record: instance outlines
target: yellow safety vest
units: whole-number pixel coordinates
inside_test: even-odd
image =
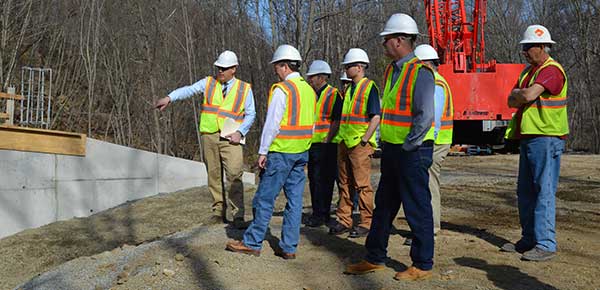
[[[453,130],[453,119],[454,113],[452,93],[448,84],[444,77],[437,72],[435,72],[434,76],[436,85],[442,87],[444,91],[445,101],[441,118],[441,124],[435,143],[439,145],[446,144],[452,144]]]
[[[225,97],[220,107],[217,115],[218,121],[218,126],[221,131],[225,118],[229,117],[235,120],[236,122],[241,123],[243,122],[245,116],[244,109],[244,105],[247,97],[251,88],[250,84],[249,84],[238,79],[236,79],[233,84],[231,88]]]
[[[316,121],[314,131],[312,138],[312,143],[320,143],[324,142],[329,132],[331,124],[331,117],[334,106],[338,96],[338,90],[331,85],[327,84],[325,88],[322,91],[316,105]],[[338,134],[330,141],[334,143],[340,142],[337,139]]]
[[[412,59],[404,63],[396,83],[392,85],[392,64],[389,64],[384,75],[385,85],[383,97],[382,116],[380,131],[382,141],[394,144],[403,144],[407,135],[409,134],[412,124],[412,107],[414,91],[417,77],[420,69],[427,69],[431,71],[431,69],[423,64],[418,58],[414,57]],[[431,127],[424,138],[424,141],[429,140],[434,140],[434,122],[432,122]]]
[[[343,104],[342,115],[338,135],[348,148],[352,148],[359,144],[366,132],[370,121],[367,111],[367,106],[370,92],[373,87],[376,87],[375,83],[367,78],[363,78],[355,86],[354,94],[351,96],[351,89],[347,89]],[[375,133],[370,137],[369,142],[373,147],[377,146],[375,138]]]
[[[310,148],[315,118],[315,112],[316,96],[314,91],[306,81],[301,77],[295,77],[273,85],[270,91],[269,104],[270,104],[275,88],[279,88],[286,94],[286,110],[280,124],[280,129],[278,134],[270,146],[269,151],[285,153],[302,153]]]
[[[200,118],[199,125],[199,129],[201,133],[214,133],[219,131],[219,126],[217,120],[217,116],[219,108],[223,101],[221,85],[216,79],[209,75],[206,79],[206,84],[205,88],[203,101],[201,105]]]
[[[563,136],[569,134],[568,118],[567,113],[567,89],[568,85],[567,76],[562,66],[552,58],[550,56],[539,69],[535,71],[528,84],[523,82],[531,72],[532,66],[527,67],[521,74],[518,84],[519,88],[526,88],[533,85],[541,70],[549,66],[555,66],[563,73],[564,79],[564,84],[561,92],[557,95],[552,95],[546,90],[537,98],[532,102],[524,105],[521,121],[520,130],[520,134],[529,135]],[[505,139],[516,139],[515,133],[517,122],[516,120],[517,114],[515,114],[510,122],[505,135]]]

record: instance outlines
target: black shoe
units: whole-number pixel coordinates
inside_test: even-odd
[[[367,236],[369,232],[369,229],[360,226],[356,226],[349,235],[349,238],[358,238]]]
[[[518,242],[514,244],[509,242],[504,244],[500,249],[500,251],[505,252],[515,252],[523,254],[524,253],[534,248],[534,246],[529,246],[524,244],[520,239]]]
[[[233,221],[233,227],[239,230],[247,229],[249,226],[250,222],[245,222],[243,218],[235,218]]]
[[[329,234],[336,235],[338,235],[349,232],[350,230],[350,228],[345,226],[342,224],[336,221],[330,228],[329,230]]]
[[[325,220],[322,218],[317,217],[313,216],[311,216],[306,220],[305,225],[305,226],[312,227],[319,227],[325,224]]]

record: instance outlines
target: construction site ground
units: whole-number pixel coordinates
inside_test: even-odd
[[[224,251],[225,243],[232,238],[240,238],[243,232],[211,221],[210,196],[204,187],[139,200],[84,218],[78,218],[28,230],[0,240],[0,289],[11,289],[21,285],[23,289],[317,289],[501,289],[509,290],[554,289],[600,289],[600,156],[567,154],[563,156],[560,182],[557,194],[557,224],[558,256],[549,262],[523,262],[517,254],[499,252],[498,247],[508,241],[516,241],[520,235],[515,191],[518,155],[468,156],[451,156],[446,160],[442,174],[442,230],[436,238],[434,275],[432,280],[417,282],[400,282],[393,279],[394,273],[410,266],[409,247],[401,245],[409,229],[401,213],[394,224],[396,229],[390,239],[388,253],[390,258],[385,270],[362,276],[349,276],[342,273],[348,263],[359,260],[364,254],[364,238],[356,239],[328,235],[326,228],[302,228],[297,260],[284,260],[273,255],[273,247],[279,239],[285,197],[278,198],[271,227],[260,258]],[[378,162],[375,158],[372,183],[376,186],[379,177]],[[247,203],[249,209],[255,188],[247,185]],[[310,213],[309,192],[305,191],[304,212]]]

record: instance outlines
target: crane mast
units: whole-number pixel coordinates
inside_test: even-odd
[[[473,0],[469,1],[461,0],[424,0],[430,45],[434,47],[438,53],[441,64],[438,68],[438,72],[446,79],[452,91],[454,107],[454,131],[453,142],[461,144],[492,145],[503,144],[503,133],[515,110],[506,106],[506,99],[524,66],[523,64],[501,64],[492,59],[487,61],[485,53],[485,31],[487,0]]]
[[[495,70],[495,61],[493,60],[486,62],[485,57],[485,47],[484,26],[486,19],[487,0],[474,0],[471,20],[467,19],[467,14],[464,0],[425,0],[425,5],[426,17],[428,24],[428,30],[431,40],[431,44],[439,53],[441,63],[452,64],[455,72],[490,72]]]

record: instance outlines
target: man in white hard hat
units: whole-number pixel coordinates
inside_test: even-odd
[[[238,67],[238,60],[236,54],[227,50],[220,54],[214,64],[217,71],[216,76],[208,76],[191,85],[178,88],[156,102],[155,106],[162,111],[172,102],[190,97],[200,93],[204,94],[200,112],[200,121],[199,128],[201,136],[202,151],[208,174],[208,186],[213,199],[212,207],[214,220],[227,221],[227,215],[233,216],[233,225],[238,228],[244,228],[246,224],[244,220],[243,184],[242,180],[243,168],[243,151],[239,141],[248,133],[254,121],[256,113],[251,85],[234,77]],[[220,133],[227,117],[239,124],[239,128],[233,133],[222,137]],[[225,189],[222,177],[225,170],[226,184]]]
[[[351,85],[352,81],[350,78],[348,78],[346,73],[344,69],[340,77],[340,80],[342,84],[342,91],[340,92],[342,97],[345,96],[345,92],[347,88]]]
[[[371,230],[366,241],[367,256],[361,262],[347,266],[346,274],[364,274],[385,268],[384,263],[387,258],[387,246],[392,225],[401,205],[413,236],[410,254],[412,265],[404,271],[396,273],[394,278],[398,280],[424,280],[432,277],[434,247],[433,222],[428,170],[432,163],[434,132],[434,72],[422,63],[414,54],[414,43],[419,32],[415,21],[408,15],[399,13],[391,16],[380,35],[384,38],[383,44],[386,56],[394,60],[388,66],[384,75],[385,84],[382,103],[381,137],[383,149],[381,160],[381,177],[376,197],[376,203]]]
[[[529,64],[521,74],[515,87],[508,98],[508,106],[518,110],[509,124],[505,138],[520,140],[520,158],[517,191],[519,215],[522,229],[521,238],[514,244],[508,243],[500,247],[502,251],[523,253],[521,259],[531,261],[542,261],[552,259],[557,251],[555,232],[555,197],[560,171],[560,160],[565,144],[565,140],[569,132],[567,113],[567,76],[562,66],[549,55],[551,47],[554,43],[547,28],[540,25],[532,25],[527,28],[521,41],[523,55]]]
[[[342,118],[339,131],[340,143],[338,148],[339,188],[340,201],[336,213],[337,221],[330,226],[330,233],[336,235],[350,232],[349,237],[354,238],[362,237],[367,235],[371,226],[374,194],[370,181],[371,169],[371,157],[376,147],[375,137],[374,133],[379,123],[380,115],[379,90],[373,81],[364,76],[369,63],[368,55],[364,50],[357,48],[352,48],[346,54],[343,62],[347,75],[353,81],[350,87],[346,92],[342,108]],[[360,221],[358,225],[353,227],[352,211],[353,207],[352,188],[357,192],[359,201]]]
[[[273,85],[270,91],[267,115],[262,133],[259,151],[258,166],[262,169],[260,182],[253,201],[254,219],[244,234],[242,241],[229,241],[225,248],[230,251],[259,256],[263,241],[267,232],[272,215],[276,198],[283,188],[287,201],[283,216],[283,223],[280,243],[274,254],[285,259],[295,259],[299,239],[302,210],[303,195],[305,180],[304,168],[308,161],[308,151],[310,147],[315,119],[315,112],[316,96],[314,91],[298,72],[302,59],[297,49],[289,45],[282,45],[277,48],[271,62],[277,75],[281,81]]]
[[[317,227],[329,223],[333,189],[337,174],[337,148],[340,138],[336,138],[338,131],[340,122],[342,106],[342,99],[337,89],[328,83],[331,72],[330,66],[324,60],[315,60],[311,64],[307,73],[307,80],[316,93],[317,99],[315,115],[316,120],[311,147],[309,151],[308,174],[312,208],[312,215],[305,221],[305,225],[312,227]]]
[[[453,118],[454,114],[453,107],[452,94],[446,79],[437,72],[437,68],[439,65],[439,58],[436,50],[431,46],[427,44],[423,44],[416,47],[414,52],[416,57],[420,59],[427,66],[434,71],[435,85],[434,102],[435,108],[434,115],[435,119],[434,136],[435,139],[434,144],[432,165],[429,169],[429,186],[432,198],[432,202],[434,229],[434,235],[440,231],[441,227],[441,212],[440,177],[442,164],[449,152],[452,143],[453,129]],[[413,238],[407,238],[404,244],[411,245]]]

